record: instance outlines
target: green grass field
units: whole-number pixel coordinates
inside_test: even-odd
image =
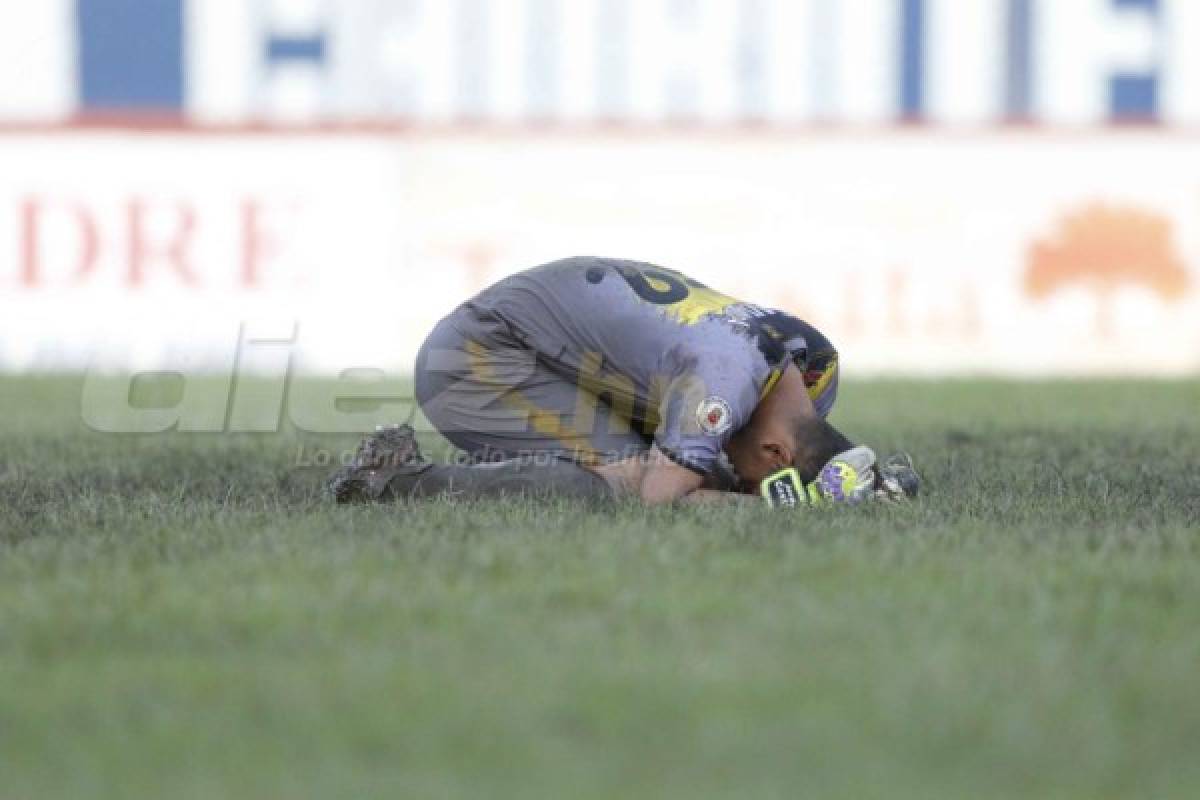
[[[281,434],[102,435],[82,429],[76,379],[0,379],[0,796],[18,798],[586,797],[1059,798],[1195,798],[1200,786],[1200,383],[853,383],[844,387],[835,423],[882,450],[906,447],[924,470],[927,496],[908,505],[779,515],[758,509],[612,511],[518,503],[335,509],[319,496],[321,470],[296,467],[297,447],[346,447],[350,438]]]

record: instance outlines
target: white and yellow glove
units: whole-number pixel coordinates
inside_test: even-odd
[[[918,491],[919,481],[911,460],[907,455],[892,456],[879,468],[874,452],[869,447],[859,446],[835,456],[822,468],[813,482],[805,486],[796,469],[790,467],[775,473],[764,480],[760,486],[760,492],[772,508],[791,508],[832,504],[844,504],[855,505],[870,499],[886,499],[891,500],[915,497]]]

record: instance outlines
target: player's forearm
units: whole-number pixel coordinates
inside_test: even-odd
[[[650,454],[646,468],[639,485],[639,497],[645,505],[661,505],[674,503],[701,487],[703,480],[702,476],[674,462],[656,450]]]
[[[648,473],[643,480],[639,489],[638,495],[643,504],[649,506],[667,505],[676,502],[691,492],[693,488],[665,476]]]

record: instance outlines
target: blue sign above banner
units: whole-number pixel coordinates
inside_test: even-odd
[[[238,0],[61,0],[75,6],[78,98],[82,111],[170,114],[201,120],[244,121],[266,120],[543,121],[880,122],[895,120],[982,124],[1012,120],[1073,123],[1200,118],[1200,102],[1189,101],[1186,86],[1200,82],[1200,59],[1188,59],[1185,39],[1200,21],[1195,0],[1097,0],[1089,4],[1031,0],[657,0],[454,0],[418,3],[359,0],[315,4]],[[1162,46],[1170,27],[1173,48]]]
[[[183,0],[76,0],[79,83],[79,97],[85,110],[98,111],[152,110],[162,112],[178,112],[184,110],[185,92]]]

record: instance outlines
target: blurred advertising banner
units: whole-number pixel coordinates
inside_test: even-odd
[[[1200,116],[1200,4],[1192,0],[152,0],[38,0],[0,3],[0,120],[46,121],[104,115],[168,117],[206,124],[349,122],[396,120],[411,122],[731,122],[871,124],[902,119],[947,124],[976,124],[1015,119],[1061,126],[1132,120],[1194,125]]]
[[[279,369],[281,364],[324,374],[359,367],[405,373],[426,331],[453,306],[490,282],[528,266],[572,254],[613,255],[662,263],[747,300],[791,310],[823,328],[842,352],[848,374],[1170,375],[1200,370],[1200,138],[1136,131],[1082,134],[878,132],[849,135],[758,133],[502,133],[372,135],[65,132],[0,138],[0,369]]]

